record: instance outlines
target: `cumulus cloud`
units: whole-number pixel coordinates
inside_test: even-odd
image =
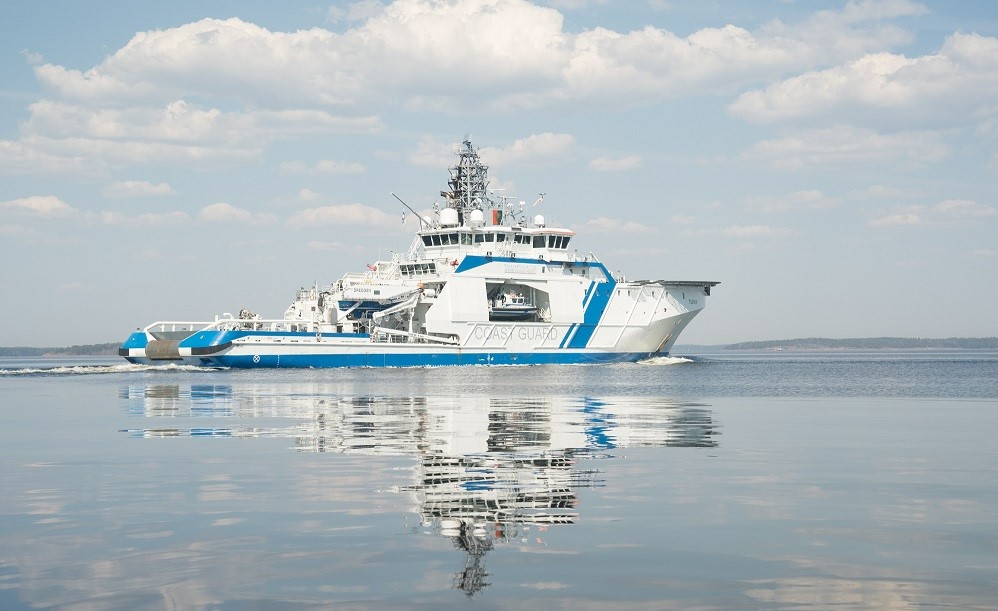
[[[180,211],[161,213],[147,213],[136,215],[128,215],[115,211],[103,211],[93,216],[95,220],[101,224],[112,225],[137,226],[157,226],[186,224],[191,222],[191,218],[186,212]]]
[[[723,228],[717,228],[697,230],[688,230],[681,232],[680,236],[687,237],[697,237],[718,236],[730,238],[760,238],[765,239],[790,237],[796,235],[796,231],[785,227],[773,227],[769,225],[751,225],[745,226],[734,225]]]
[[[324,159],[310,166],[302,161],[293,161],[283,162],[278,166],[282,172],[294,174],[354,174],[366,172],[366,167],[363,163]]]
[[[39,147],[36,138],[28,136],[16,141],[0,140],[0,172],[7,174],[21,174],[52,173],[98,175],[104,172],[104,162],[95,156],[63,150],[59,147]],[[41,149],[54,148],[51,152]]]
[[[277,218],[274,214],[254,213],[244,209],[236,207],[228,203],[220,202],[202,208],[198,214],[197,219],[203,222],[215,222],[249,224],[257,225],[266,224],[271,224],[277,222]]]
[[[241,19],[206,19],[165,29],[140,32],[89,70],[38,61],[32,68],[47,97],[32,104],[18,140],[0,141],[0,170],[24,172],[104,171],[107,164],[236,162],[258,158],[274,140],[314,134],[372,133],[384,129],[377,112],[386,106],[458,113],[514,110],[566,103],[645,104],[708,92],[733,92],[748,84],[844,61],[908,40],[905,32],[885,21],[920,13],[925,7],[905,0],[848,3],[841,11],[822,11],[798,23],[771,22],[752,31],[732,25],[700,29],[684,37],[652,25],[628,32],[599,27],[575,33],[567,29],[560,11],[523,0],[397,0],[386,5],[368,0],[330,11],[330,19],[351,22],[343,33],[317,28],[287,32],[272,31]],[[562,153],[573,146],[570,135],[540,134],[506,149],[492,151],[494,164],[514,163]],[[364,171],[360,164],[328,160],[313,167],[290,164],[284,170],[342,174]],[[639,161],[629,158],[593,160],[595,170],[626,170]],[[413,162],[437,165],[439,154],[419,150]],[[972,44],[953,40],[951,57]]]
[[[29,196],[29,197],[10,200],[0,203],[0,210],[9,210],[47,219],[68,218],[80,216],[80,212],[55,196]]]
[[[21,225],[11,224],[5,224],[0,226],[0,235],[23,238],[35,235],[35,231]]]
[[[538,162],[548,159],[556,159],[562,157],[571,151],[576,143],[574,137],[568,134],[558,134],[545,132],[514,141],[511,145],[501,148],[488,147],[480,149],[480,154],[487,163],[499,166]]]
[[[816,209],[834,207],[840,203],[839,199],[826,196],[820,190],[804,190],[777,197],[773,196],[752,196],[745,198],[744,205],[746,209],[765,212],[784,212],[794,210]]]
[[[260,154],[264,145],[276,139],[311,133],[368,133],[380,130],[380,121],[373,117],[341,117],[319,110],[294,110],[274,111],[256,110],[224,112],[216,108],[206,108],[177,99],[159,107],[136,106],[125,108],[95,108],[61,102],[43,100],[30,105],[30,118],[21,126],[25,134],[17,144],[43,155],[66,157],[95,156],[117,162],[230,159],[251,158]]]
[[[992,102],[998,95],[998,38],[972,34],[957,33],[948,37],[938,53],[914,58],[888,53],[870,54],[840,66],[805,73],[758,90],[743,93],[730,107],[731,112],[750,120],[761,122],[821,117],[827,120],[848,115],[851,121],[906,121],[910,123],[962,120],[982,121],[995,116],[997,109]]]
[[[931,206],[918,205],[895,208],[892,212],[870,220],[868,224],[873,227],[889,228],[894,227],[913,227],[928,226],[961,222],[969,222],[979,219],[995,216],[998,212],[993,206],[982,204],[970,200],[948,199]]]
[[[588,167],[595,170],[605,172],[612,172],[632,170],[641,167],[642,163],[641,157],[637,155],[631,155],[615,159],[605,156],[595,158],[589,162]]]
[[[387,214],[381,210],[360,204],[344,204],[318,207],[302,210],[292,216],[288,221],[289,225],[296,228],[331,225],[336,226],[368,226],[379,227],[396,226],[399,222],[399,217]]]
[[[590,233],[601,233],[610,232],[619,233],[623,235],[630,234],[647,234],[658,233],[655,228],[646,226],[632,221],[625,221],[615,218],[599,217],[588,221],[579,228],[579,232]]]
[[[943,142],[940,134],[933,132],[903,132],[891,134],[881,134],[871,130],[845,126],[832,128],[807,130],[785,137],[758,142],[742,154],[743,159],[760,161],[784,168],[793,169],[815,165],[838,165],[884,163],[903,163],[915,165],[938,161],[947,157],[951,152],[951,147]]]
[[[171,195],[175,193],[171,186],[167,183],[163,182],[155,185],[145,181],[123,181],[110,184],[103,189],[104,197],[115,198],[127,198]]]
[[[917,189],[905,189],[881,185],[872,185],[868,188],[850,193],[851,197],[867,199],[899,199],[916,197],[919,193]]]
[[[834,61],[854,58],[860,53],[908,41],[909,35],[883,21],[917,13],[919,5],[909,2],[851,2],[842,11],[823,11],[799,23],[771,22],[753,32],[733,25],[702,29],[684,37],[652,26],[624,33],[600,27],[575,34],[566,30],[561,12],[523,0],[471,0],[461,1],[398,0],[384,7],[370,1],[330,15],[364,20],[341,34],[319,28],[277,33],[239,19],[207,19],[167,29],[142,32],[86,72],[48,63],[34,67],[39,83],[62,98],[111,105],[139,101],[164,103],[186,92],[199,97],[254,100],[257,105],[277,107],[356,104],[386,96],[476,99],[506,105],[535,105],[578,97],[662,99],[693,92],[733,89],[741,84]],[[454,74],[462,75],[456,88]]]

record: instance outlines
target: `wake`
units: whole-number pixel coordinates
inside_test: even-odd
[[[697,362],[693,359],[685,357],[663,356],[658,357],[653,357],[639,361],[637,363],[644,365],[674,365],[694,363]]]
[[[124,363],[113,365],[83,365],[69,366],[35,367],[0,369],[0,376],[56,376],[99,375],[159,371],[171,372],[190,371],[194,372],[201,371],[214,371],[218,369],[189,365],[166,364],[162,365],[148,365]]]

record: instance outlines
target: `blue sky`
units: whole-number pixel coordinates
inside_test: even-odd
[[[402,0],[323,4],[305,2],[19,3],[5,8],[0,31],[0,290],[0,345],[57,345],[114,341],[155,319],[203,320],[247,307],[266,316],[279,316],[299,286],[326,283],[408,246],[416,223],[403,227],[393,191],[419,210],[431,207],[445,183],[454,147],[469,132],[491,169],[493,184],[527,202],[546,192],[542,211],[549,221],[578,231],[575,245],[633,279],[702,279],[722,282],[680,343],[714,343],[811,336],[998,336],[998,4],[988,1],[708,2],[677,0],[634,1]]]

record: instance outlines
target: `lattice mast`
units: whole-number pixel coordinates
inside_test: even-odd
[[[466,137],[462,144],[462,148],[457,152],[458,158],[457,164],[449,169],[451,177],[448,183],[451,191],[442,191],[441,195],[446,198],[447,207],[457,210],[460,224],[474,210],[481,210],[483,213],[494,208],[494,203],[491,199],[488,189],[488,166],[482,163],[477,150],[470,141],[470,137]]]

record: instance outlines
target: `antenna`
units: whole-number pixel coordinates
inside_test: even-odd
[[[397,199],[400,203],[412,212],[419,220],[421,229],[424,224],[425,224],[421,215],[417,212],[399,197],[393,192],[389,193]]]

